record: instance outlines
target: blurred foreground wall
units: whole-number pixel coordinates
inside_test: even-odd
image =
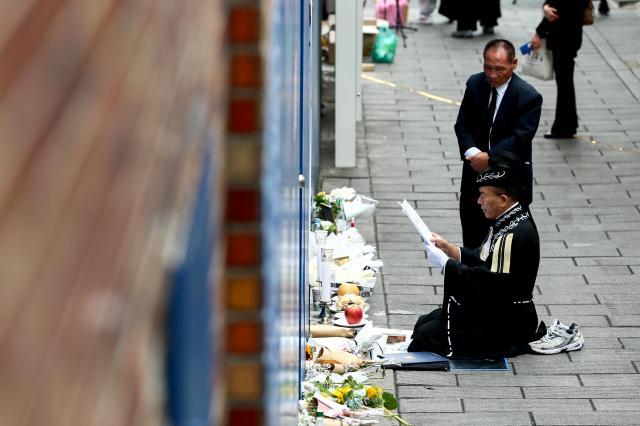
[[[13,426],[164,425],[278,425],[295,424],[306,327],[306,231],[317,140],[316,72],[311,47],[319,44],[310,36],[319,8],[313,1],[203,0],[26,0],[0,3],[0,424]]]

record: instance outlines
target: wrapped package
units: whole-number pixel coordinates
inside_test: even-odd
[[[317,325],[311,325],[310,328],[311,333],[311,337],[355,337],[355,330],[349,328],[341,327],[330,325],[319,324]]]
[[[333,365],[341,364],[345,366],[361,366],[364,362],[364,360],[356,355],[339,349],[323,347],[320,350],[317,357],[316,356],[315,362],[321,364],[335,364]]]

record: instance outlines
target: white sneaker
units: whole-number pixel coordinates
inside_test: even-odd
[[[529,343],[530,348],[535,352],[545,354],[555,354],[564,351],[572,351],[581,349],[584,343],[584,339],[580,330],[577,324],[573,323],[568,327],[556,319],[551,327],[549,327],[546,335],[539,340]]]

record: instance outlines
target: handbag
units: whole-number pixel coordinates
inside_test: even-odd
[[[593,0],[589,0],[587,5],[584,11],[582,25],[584,26],[593,25],[594,19],[595,9],[594,5]]]
[[[537,49],[533,50],[523,57],[520,63],[520,70],[522,74],[542,80],[551,80],[553,77],[553,60],[551,52],[546,48],[546,40],[542,39],[540,47]]]

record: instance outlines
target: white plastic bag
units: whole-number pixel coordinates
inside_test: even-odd
[[[548,50],[546,46],[546,40],[543,39],[541,45],[538,49],[533,50],[523,57],[521,61],[521,73],[528,76],[545,81],[553,79],[553,60],[551,51]]]

